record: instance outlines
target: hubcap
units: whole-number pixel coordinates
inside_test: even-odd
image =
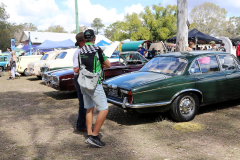
[[[184,115],[188,116],[192,114],[193,114],[195,107],[195,103],[194,99],[190,96],[186,96],[182,98],[179,105],[180,109],[180,113]]]

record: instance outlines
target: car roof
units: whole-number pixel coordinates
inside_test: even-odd
[[[158,57],[164,57],[168,56],[175,57],[184,58],[191,59],[201,56],[203,56],[211,54],[215,55],[222,54],[230,54],[230,53],[215,51],[188,51],[184,52],[177,52],[167,53],[155,56]]]

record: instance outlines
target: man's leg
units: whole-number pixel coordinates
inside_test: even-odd
[[[74,76],[74,84],[77,91],[78,98],[79,102],[79,108],[78,115],[77,124],[76,128],[80,130],[85,129],[86,129],[86,109],[84,109],[84,103],[83,96],[81,92],[80,87],[77,81],[77,78],[79,78]]]
[[[93,117],[94,107],[90,109],[87,109],[86,120],[87,129],[88,135],[92,135],[92,125]],[[95,127],[94,128],[95,130]]]
[[[102,125],[103,125],[104,122],[108,113],[108,109],[101,111],[99,111],[95,124],[94,129],[92,134],[93,136],[97,136],[98,135]]]

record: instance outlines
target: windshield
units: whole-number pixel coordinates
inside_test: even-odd
[[[158,57],[154,58],[141,69],[140,71],[145,71],[161,73],[165,74],[174,75],[181,75],[183,72],[187,64],[187,60],[182,58],[172,57]]]
[[[67,52],[62,52],[55,58],[58,59],[62,59],[66,56]]]
[[[119,57],[120,57],[120,63],[124,63],[124,64],[126,63],[127,65],[136,64],[143,64],[147,63],[147,60],[141,56],[139,55],[141,54],[135,53],[121,53]]]
[[[46,60],[46,59],[48,56],[48,54],[44,54],[41,59],[42,60]]]

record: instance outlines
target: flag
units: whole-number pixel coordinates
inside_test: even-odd
[[[29,55],[32,55],[32,48],[31,44],[30,31],[29,33]]]

